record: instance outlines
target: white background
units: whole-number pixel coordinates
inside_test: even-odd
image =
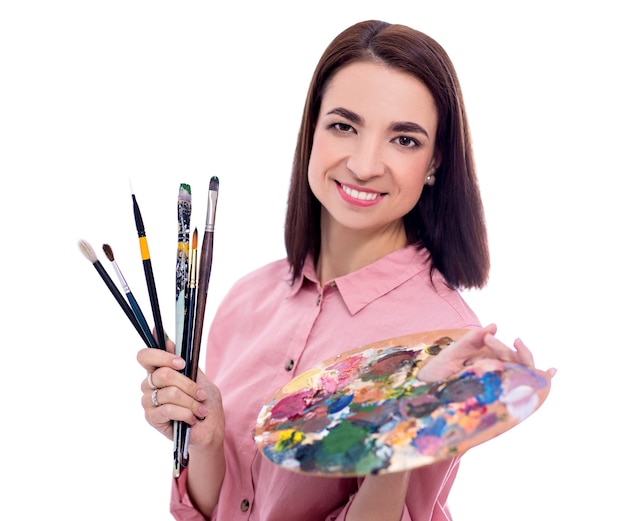
[[[496,322],[504,342],[521,336],[532,348],[539,368],[559,368],[546,404],[523,424],[466,454],[450,500],[455,521],[586,519],[624,519],[622,469],[625,464],[622,435],[624,356],[624,161],[624,32],[617,2],[344,1],[280,2],[49,1],[21,1],[0,3],[0,113],[2,350],[1,377],[3,473],[0,514],[1,519],[125,519],[168,520],[172,444],[150,428],[142,417],[139,386],[144,374],[134,358],[142,343],[89,262],[76,247],[79,239],[90,241],[106,269],[111,267],[100,247],[108,242],[145,313],[150,311],[132,213],[129,179],[143,211],[165,327],[174,330],[174,268],[176,248],[176,200],[180,182],[192,185],[194,225],[203,228],[209,177],[219,176],[220,185],[214,258],[206,320],[234,280],[261,264],[283,256],[283,219],[293,149],[308,81],[323,49],[340,30],[361,19],[377,18],[409,25],[430,34],[448,50],[460,76],[472,130],[491,243],[493,268],[488,288],[465,296],[485,323]]]

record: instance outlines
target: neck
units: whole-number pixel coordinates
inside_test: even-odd
[[[336,229],[331,230],[322,226],[322,236],[320,253],[316,265],[317,276],[322,286],[330,281],[358,270],[384,257],[390,253],[406,246],[407,240],[402,221],[398,222],[387,229],[374,232],[368,231],[358,231],[343,229]]]

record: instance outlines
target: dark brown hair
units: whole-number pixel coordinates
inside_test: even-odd
[[[312,254],[316,259],[320,250],[320,224],[321,206],[309,187],[307,175],[315,128],[325,88],[332,76],[341,68],[354,61],[375,61],[412,75],[424,83],[433,96],[438,112],[438,123],[435,147],[441,158],[434,186],[426,186],[417,204],[403,219],[409,243],[428,250],[433,268],[441,272],[450,286],[457,288],[480,288],[486,284],[490,265],[489,254],[483,207],[476,175],[469,129],[462,95],[455,69],[445,50],[435,41],[423,33],[405,26],[378,21],[364,21],[351,26],[338,35],[325,50],[314,72],[306,99],[295,152],[286,216],[285,237],[287,256],[294,280],[300,275],[307,255]]]

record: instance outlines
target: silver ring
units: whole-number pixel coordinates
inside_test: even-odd
[[[155,407],[159,407],[161,404],[158,402],[157,397],[157,393],[160,389],[158,388],[156,389],[154,389],[151,396],[152,402]]]
[[[153,384],[152,379],[152,372],[150,372],[147,377],[147,381],[149,388],[154,390],[158,388]]]

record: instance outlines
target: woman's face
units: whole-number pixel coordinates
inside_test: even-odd
[[[318,121],[315,129],[308,171],[308,179],[311,189],[322,205],[322,234],[343,229],[371,234],[383,234],[394,240],[406,243],[402,217],[414,207],[422,192],[427,175],[432,174],[438,165],[435,143],[438,115],[431,93],[422,82],[410,75],[377,63],[357,62],[340,69],[329,82],[323,96]]]

